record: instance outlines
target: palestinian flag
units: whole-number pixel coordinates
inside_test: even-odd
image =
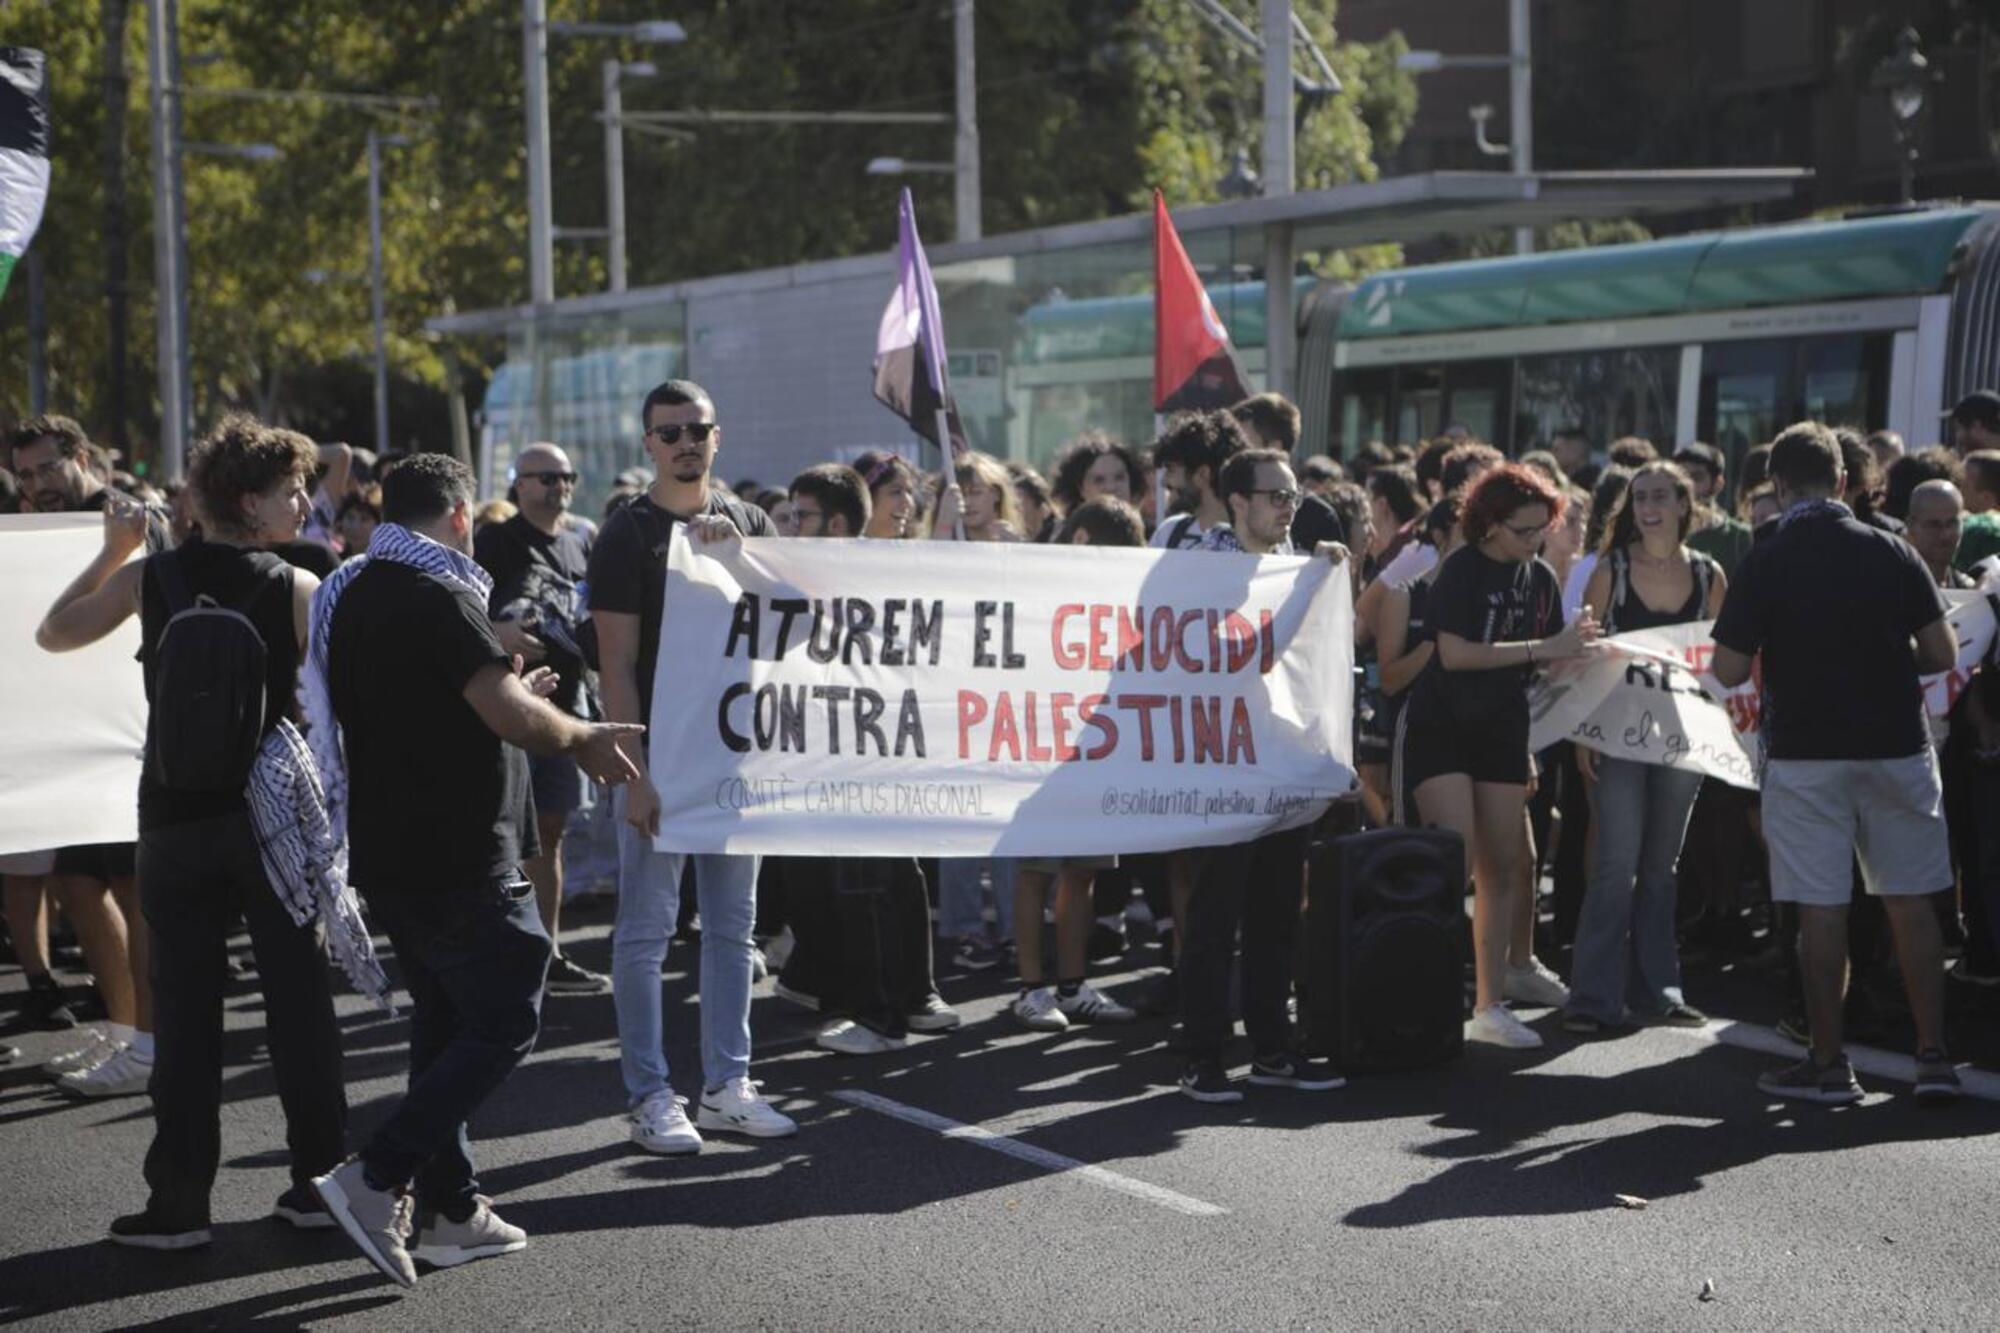
[[[4,294],[11,273],[39,226],[49,188],[50,121],[47,100],[45,55],[37,49],[0,46],[0,294]]]
[[[1154,411],[1226,408],[1249,396],[1236,363],[1228,335],[1180,241],[1160,192],[1155,190],[1155,356]]]
[[[952,456],[963,454],[969,448],[949,390],[940,306],[930,267],[918,235],[910,190],[903,188],[900,201],[898,281],[881,318],[873,367],[875,397],[908,422],[915,433],[939,445],[937,418],[940,407],[945,408]]]

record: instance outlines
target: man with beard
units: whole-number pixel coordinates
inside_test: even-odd
[[[504,649],[531,665],[548,665],[559,681],[549,703],[570,715],[587,721],[598,714],[596,697],[575,636],[582,613],[579,592],[587,577],[590,542],[568,512],[579,476],[561,447],[546,442],[530,444],[513,464],[516,516],[481,531],[474,540],[474,558],[494,578],[488,606],[494,632]],[[587,970],[562,953],[558,931],[563,888],[561,845],[569,816],[585,806],[589,787],[575,761],[566,755],[529,758],[540,851],[522,865],[535,888],[540,916],[555,949],[546,982],[549,994],[603,994],[611,988],[608,977]]]
[[[633,1142],[652,1153],[685,1154],[701,1151],[699,1128],[773,1138],[796,1133],[797,1125],[766,1103],[748,1077],[757,857],[717,854],[693,856],[701,913],[700,1015],[704,1084],[693,1124],[674,1094],[664,1053],[661,970],[676,922],[686,854],[656,851],[661,800],[647,770],[646,747],[635,738],[624,747],[640,776],[619,794],[619,899],[613,938],[613,985]],[[723,434],[707,391],[689,381],[671,380],[652,390],[641,405],[645,448],[657,474],[649,489],[608,517],[588,566],[592,620],[598,637],[605,711],[616,722],[649,722],[656,671],[663,652],[662,619],[668,549],[676,526],[705,515],[732,525],[745,537],[776,535],[768,515],[711,484],[711,471]]]
[[[1207,531],[1227,522],[1230,514],[1217,489],[1216,480],[1227,460],[1249,446],[1241,426],[1228,411],[1183,414],[1172,421],[1156,447],[1155,464],[1163,469],[1170,505],[1178,516],[1160,523],[1151,539],[1151,546],[1167,549],[1187,549],[1199,545]]]

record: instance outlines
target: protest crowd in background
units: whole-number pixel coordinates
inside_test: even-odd
[[[1959,1082],[1941,1031],[1945,1006],[2000,981],[2000,681],[1990,661],[1927,719],[1919,680],[1956,660],[1943,592],[1974,590],[2000,552],[2000,394],[1966,397],[1935,445],[1801,423],[1749,454],[1732,478],[1718,449],[1563,433],[1515,460],[1453,428],[1435,439],[1371,443],[1346,460],[1302,455],[1297,409],[1275,394],[1171,416],[1152,442],[1082,435],[1044,473],[968,451],[945,474],[890,450],[812,467],[783,484],[728,483],[727,404],[674,380],[644,399],[643,431],[602,512],[575,512],[579,474],[558,440],[519,452],[505,500],[480,505],[470,471],[438,454],[382,456],[233,417],[202,442],[185,485],[150,487],[59,415],[15,427],[0,494],[10,512],[102,511],[106,548],[43,622],[45,648],[76,649],[138,613],[154,719],[134,845],[55,848],[4,860],[6,928],[28,983],[25,1020],[79,1037],[47,1071],[75,1097],[152,1097],[158,1125],[144,1208],[112,1224],[113,1239],[160,1248],[205,1244],[217,1147],[221,942],[246,918],[271,1013],[271,1055],[291,1132],[293,1179],[276,1212],[298,1226],[340,1226],[394,1280],[527,1244],[477,1190],[463,1121],[532,1047],[544,1002],[615,1006],[630,1139],[648,1153],[698,1153],[708,1133],[782,1138],[799,1129],[752,1079],[752,1005],[798,1005],[819,1014],[818,1045],[843,1058],[878,1056],[961,1024],[939,976],[1009,975],[1014,1023],[1040,1033],[1086,1024],[1167,1024],[1174,1076],[1201,1103],[1240,1102],[1245,1086],[1322,1093],[1343,1083],[1327,1039],[1293,1014],[1308,827],[1218,849],[1020,859],[679,854],[655,850],[662,795],[644,748],[657,664],[678,651],[661,618],[668,546],[683,523],[702,541],[839,538],[1103,546],[1335,558],[1355,597],[1354,792],[1328,815],[1350,827],[1433,826],[1462,835],[1469,881],[1469,1040],[1509,1049],[1706,1020],[1683,956],[1769,957],[1804,1059],[1759,1081],[1768,1093],[1830,1103],[1859,1098],[1841,1029],[1874,1028],[1902,985],[1918,1034],[1916,1095],[1952,1098]],[[1530,749],[1533,682],[1608,653],[1606,637],[1713,622],[1718,685],[1763,691],[1763,791],[1566,742]],[[191,672],[242,647],[218,630],[191,641],[178,617],[200,595],[240,610],[259,631],[264,727],[243,740],[251,796],[188,797],[172,768],[215,758],[161,716]],[[410,1095],[366,1144],[348,1144],[326,948],[365,994],[384,940],[413,1005]],[[668,1068],[660,969],[679,940],[700,953],[699,1069]],[[607,972],[564,950],[565,923],[616,904]],[[322,813],[285,864],[268,850],[272,802]],[[95,980],[95,999],[58,976],[68,939]],[[1230,1053],[1238,1014],[1250,1043],[1247,1075]],[[1138,969],[1116,992],[1092,979]]]

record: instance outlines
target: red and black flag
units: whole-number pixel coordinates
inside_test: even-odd
[[[1178,237],[1160,192],[1155,190],[1155,352],[1154,407],[1156,412],[1227,408],[1248,396],[1228,335]]]

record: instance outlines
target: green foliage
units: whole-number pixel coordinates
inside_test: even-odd
[[[188,141],[272,142],[286,153],[280,163],[189,156],[185,166],[197,422],[240,404],[322,434],[367,439],[370,358],[366,146],[370,129],[411,135],[410,147],[384,149],[383,197],[389,357],[399,387],[425,386],[437,421],[452,360],[491,364],[501,347],[440,345],[422,328],[439,311],[515,305],[527,297],[521,8],[511,0],[181,0],[184,82],[195,87],[374,93],[435,100],[430,108],[397,113],[308,100],[271,102],[188,96],[183,129]],[[1211,200],[1238,147],[1260,155],[1261,74],[1255,57],[1227,42],[1182,0],[981,0],[977,23],[985,232],[993,234],[1106,216],[1146,206],[1155,184],[1177,205]],[[943,0],[683,0],[664,11],[652,0],[550,0],[551,19],[645,20],[669,13],[689,30],[685,46],[551,37],[549,51],[554,213],[559,226],[604,226],[602,61],[651,59],[660,76],[625,81],[626,109],[953,110],[952,8]],[[690,142],[628,132],[625,150],[632,286],[883,249],[893,243],[895,192],[910,184],[932,243],[952,235],[949,176],[869,177],[863,168],[876,155],[949,161],[953,127],[701,125]],[[49,272],[50,401],[103,431],[106,402],[103,0],[12,0],[6,39],[50,54],[56,132],[50,213],[35,244]],[[1297,2],[1348,91],[1313,110],[1296,141],[1300,189],[1373,178],[1415,115],[1415,82],[1394,68],[1400,37],[1371,47],[1335,42],[1333,0]],[[123,177],[126,185],[132,426],[149,438],[156,418],[145,5],[130,3]],[[25,409],[25,280],[18,276],[0,307],[0,371]],[[607,273],[601,241],[558,242],[557,294],[602,291]],[[1347,276],[1395,261],[1394,248],[1308,258],[1323,272]],[[1256,5],[1233,0],[1252,28]]]

